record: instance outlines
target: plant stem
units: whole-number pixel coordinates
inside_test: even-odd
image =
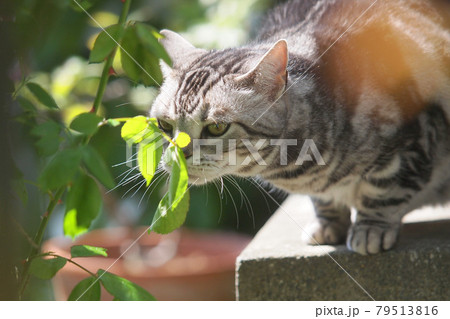
[[[57,190],[55,194],[50,201],[46,212],[43,216],[34,240],[35,245],[33,245],[28,256],[25,261],[21,276],[21,280],[19,290],[19,299],[22,299],[23,294],[29,280],[30,275],[29,272],[31,259],[39,253],[46,228],[49,220],[56,205],[66,189],[66,185]],[[106,60],[102,73],[96,96],[94,102],[93,109],[94,113],[97,113],[103,97],[109,78],[110,72],[117,49],[117,46]],[[118,22],[121,27],[118,41],[119,43],[123,35],[126,21],[132,0],[126,0],[123,5],[121,14]],[[77,263],[69,259],[66,259],[70,262],[89,272],[91,275],[96,276],[95,275]]]
[[[29,278],[29,273],[30,261],[34,255],[38,254],[40,249],[41,244],[46,227],[56,205],[63,194],[66,188],[65,186],[58,189],[54,196],[49,203],[47,209],[46,213],[44,214],[40,223],[39,228],[36,234],[34,239],[34,243],[26,260],[25,259],[25,264],[22,272],[21,281],[19,292],[19,298],[21,299],[25,288],[28,282]]]
[[[110,70],[113,64],[114,58],[117,51],[117,46],[108,57],[104,65],[99,85],[93,106],[93,113],[97,113],[101,103],[109,78],[110,74]],[[124,28],[128,14],[131,3],[131,0],[126,0],[122,9],[118,24],[122,27],[120,27],[119,35],[117,41],[119,44],[124,32]]]
[[[75,265],[86,272],[90,275],[94,277],[97,277],[96,274],[93,273],[87,269],[71,259],[65,258],[67,261],[68,262],[69,262]]]

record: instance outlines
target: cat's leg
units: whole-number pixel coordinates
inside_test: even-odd
[[[347,248],[362,255],[375,254],[393,248],[397,241],[401,223],[401,217],[396,216],[395,218],[379,217],[374,217],[372,213],[358,212],[355,223],[350,227],[347,238]]]
[[[376,254],[382,251],[391,249],[397,241],[402,218],[409,210],[409,202],[415,192],[410,189],[403,189],[399,187],[392,187],[388,189],[377,189],[372,185],[361,185],[361,189],[370,189],[370,194],[360,194],[360,199],[356,206],[357,212],[356,219],[349,230],[347,238],[347,247],[351,250],[364,255],[371,254]]]
[[[335,204],[334,200],[327,200],[316,198],[311,198],[315,209],[316,216],[316,220],[308,226],[303,235],[303,239],[309,244],[315,245],[320,244],[339,244],[344,242],[350,225],[350,209],[347,207]]]

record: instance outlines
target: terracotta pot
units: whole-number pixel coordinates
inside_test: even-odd
[[[183,229],[167,235],[147,234],[146,228],[133,229],[123,228],[111,228],[95,230],[79,238],[74,242],[67,238],[54,238],[46,242],[44,246],[44,251],[51,251],[66,257],[70,257],[70,246],[83,244],[107,248],[108,257],[75,258],[77,262],[92,272],[103,269],[123,277],[145,288],[159,300],[235,300],[234,280],[235,276],[235,262],[236,258],[249,242],[249,237],[233,233],[215,232],[195,232]],[[75,285],[81,280],[87,277],[86,272],[68,262],[65,267],[54,277],[53,282],[56,300],[67,300],[68,296]],[[102,295],[102,300],[112,300],[111,296],[103,290]],[[134,245],[130,246],[135,241]]]

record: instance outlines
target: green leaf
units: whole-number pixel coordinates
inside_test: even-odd
[[[114,49],[119,41],[120,30],[121,26],[117,24],[108,27],[100,33],[95,42],[92,50],[90,54],[89,61],[91,63],[100,63],[104,61],[107,57]]]
[[[118,300],[127,301],[151,301],[156,300],[153,296],[144,289],[128,280],[113,274],[100,269],[97,274],[105,289]]]
[[[151,86],[153,85],[160,86],[163,80],[162,74],[159,63],[159,59],[155,56],[145,51],[143,54],[143,60],[142,64],[144,68],[147,72],[142,71],[141,76],[141,81],[147,86]]]
[[[40,85],[31,82],[26,84],[27,87],[38,100],[40,103],[47,107],[51,109],[59,109],[59,108],[54,99],[48,94],[46,90],[44,90]]]
[[[94,134],[98,129],[98,125],[102,120],[102,118],[93,113],[88,112],[86,113],[82,113],[75,117],[72,121],[70,125],[70,128],[74,130],[89,136]]]
[[[146,186],[149,186],[155,174],[157,168],[162,156],[163,150],[163,143],[162,136],[157,127],[155,128],[154,124],[150,123],[149,127],[150,133],[147,134],[139,145],[138,155],[137,156],[139,169],[141,173],[146,180]]]
[[[90,173],[102,184],[107,188],[110,189],[114,188],[116,184],[112,175],[104,160],[95,149],[88,145],[85,145],[82,150],[82,157],[84,165],[85,165]]]
[[[31,135],[38,137],[38,141],[35,144],[39,155],[45,156],[49,156],[53,154],[58,150],[60,141],[59,135],[62,127],[55,122],[50,120],[34,127],[31,131]]]
[[[180,148],[176,147],[172,145],[167,149],[172,152],[172,161],[167,163],[172,166],[172,172],[170,177],[169,186],[169,197],[170,201],[173,205],[173,209],[176,209],[178,203],[186,192],[188,185],[188,177],[187,166],[185,158]]]
[[[116,127],[120,125],[121,123],[120,121],[113,119],[108,119],[106,122],[109,126]]]
[[[181,149],[173,145],[172,145],[166,149],[168,165],[172,166],[172,171],[170,176],[168,193],[163,198],[160,202],[152,222],[151,230],[163,234],[169,233],[179,227],[184,223],[189,207],[189,200],[190,198],[188,188],[188,177],[186,161],[182,152]]]
[[[189,205],[190,195],[188,190],[178,203],[176,209],[173,206],[169,199],[168,193],[165,195],[160,202],[154,216],[150,230],[160,234],[167,234],[182,226],[186,219],[187,214],[189,209]]]
[[[101,289],[100,282],[94,277],[88,277],[77,284],[73,289],[68,298],[68,301],[99,301],[101,296]]]
[[[101,205],[101,196],[97,184],[88,175],[80,175],[73,183],[68,193],[66,203],[66,212],[63,225],[65,235],[71,236],[73,238],[87,231],[93,220],[98,216]]]
[[[58,152],[44,168],[39,178],[39,183],[43,190],[52,190],[64,185],[68,184],[72,179],[79,167],[81,159],[81,153],[79,149],[66,149]]]
[[[143,116],[136,116],[126,121],[122,127],[121,132],[121,136],[125,141],[135,143],[139,143],[148,132],[148,128],[149,124],[147,118]]]
[[[146,48],[155,56],[165,61],[168,65],[172,64],[171,60],[169,56],[162,45],[159,43],[158,38],[162,36],[156,31],[156,29],[148,25],[141,23],[136,23],[136,28],[137,34],[141,42],[144,46]]]
[[[70,0],[70,4],[73,9],[79,12],[84,12],[84,10],[87,10],[91,8],[98,0],[77,0],[77,2]],[[81,6],[82,8],[79,7]]]
[[[124,35],[121,42],[121,63],[124,70],[128,77],[129,77],[134,81],[139,81],[141,72],[140,66],[137,64],[142,64],[141,52],[139,44],[139,40],[136,35],[134,26],[128,26],[125,30]]]
[[[66,259],[58,256],[52,258],[36,258],[31,261],[30,269],[30,273],[39,278],[44,279],[51,279],[66,263]]]
[[[136,82],[142,82],[146,85],[159,85],[162,81],[162,74],[159,65],[159,59],[149,51],[142,43],[141,39],[138,37],[135,25],[130,25],[125,30],[121,44],[122,48],[121,55],[121,63],[124,70],[128,77],[129,77]]]
[[[81,257],[102,256],[107,257],[107,253],[105,248],[86,245],[77,245],[71,247],[71,258]]]
[[[37,114],[37,110],[33,103],[27,99],[23,97],[19,96],[18,98],[17,96],[17,100],[21,106],[25,113],[27,113],[33,115],[33,116]]]

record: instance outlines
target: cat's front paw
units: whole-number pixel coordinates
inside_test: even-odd
[[[399,224],[379,223],[374,224],[370,223],[359,222],[351,226],[348,233],[347,240],[347,248],[362,255],[374,254],[391,249],[397,241],[399,230]]]
[[[349,225],[348,223],[344,223],[341,221],[330,220],[323,218],[319,218],[312,223],[308,225],[303,234],[303,240],[307,243],[311,245],[319,245],[326,244],[333,245],[343,243],[345,239]]]

